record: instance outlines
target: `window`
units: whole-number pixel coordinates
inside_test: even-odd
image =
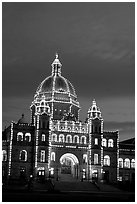
[[[54,168],[51,168],[50,171],[50,175],[54,175]]]
[[[17,141],[23,141],[23,133],[22,132],[18,132],[17,135]]]
[[[27,161],[27,151],[25,150],[21,150],[23,151],[20,151],[19,159],[22,161]]]
[[[2,157],[2,161],[7,161],[7,151],[6,150],[2,150],[2,154],[3,152]]]
[[[95,138],[95,145],[98,145],[98,138]]]
[[[95,133],[98,133],[98,128],[99,127],[95,126]]]
[[[59,136],[59,142],[64,142],[64,136],[65,135],[61,134]]]
[[[130,161],[127,157],[124,162],[124,167],[126,168],[130,168]]]
[[[24,167],[20,167],[20,177],[23,178],[26,176],[26,168]]]
[[[105,157],[104,155],[104,166],[110,166],[110,158],[107,154]]]
[[[40,161],[41,162],[45,162],[45,150],[41,150]]]
[[[92,113],[93,117],[93,119],[96,115],[96,113],[95,112]]]
[[[57,141],[57,136],[58,135],[54,134],[52,136],[52,141],[55,142]]]
[[[76,134],[73,139],[74,144],[75,143],[79,143],[79,138]]]
[[[83,163],[87,163],[87,154],[83,154]]]
[[[38,176],[44,176],[45,174],[45,170],[39,170],[38,172]]]
[[[122,176],[119,176],[119,181],[122,181]]]
[[[107,143],[105,138],[103,138],[102,141],[102,146],[106,147],[106,143]]]
[[[72,136],[71,135],[67,135],[66,138],[66,142],[71,143],[72,143]]]
[[[123,168],[123,159],[121,158],[118,159],[118,164],[119,168]]]
[[[132,159],[131,162],[131,168],[135,168],[135,159]]]
[[[79,143],[83,144],[86,144],[86,137],[84,136],[81,137],[81,142]]]
[[[108,147],[113,147],[113,139],[109,139],[108,142]]]
[[[98,164],[98,154],[94,154],[94,164]]]
[[[45,141],[45,134],[42,134],[42,141]]]
[[[25,140],[29,142],[31,141],[31,134],[30,133],[26,133],[25,136]]]
[[[55,152],[52,152],[51,155],[51,161],[55,161]]]
[[[84,180],[86,177],[86,170],[84,168],[82,172],[83,175],[82,176]]]

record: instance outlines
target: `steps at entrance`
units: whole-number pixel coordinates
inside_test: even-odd
[[[63,174],[61,175],[60,176],[60,181],[74,182],[78,180],[71,175],[73,174]]]
[[[56,190],[65,191],[97,191],[95,192],[99,191],[95,185],[90,182],[84,181],[85,182],[77,181],[73,182],[69,181],[70,182],[66,181],[55,181],[54,184],[55,184],[55,188]]]

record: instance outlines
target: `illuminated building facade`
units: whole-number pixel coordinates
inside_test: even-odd
[[[31,120],[30,124],[27,123],[24,116],[17,122],[12,122],[10,126],[4,130],[3,135],[3,178],[7,177],[12,179],[27,178],[32,175],[36,178],[46,178],[51,177],[60,180],[68,179],[77,180],[105,180],[111,182],[116,182],[119,178],[119,131],[109,132],[103,130],[104,122],[99,108],[97,105],[95,100],[93,100],[91,106],[88,111],[86,121],[82,123],[79,119],[80,104],[79,104],[75,90],[72,84],[67,79],[62,76],[61,71],[62,64],[60,62],[57,53],[56,57],[52,64],[52,71],[51,76],[47,77],[44,81],[42,81],[37,89],[30,107],[31,113]]]

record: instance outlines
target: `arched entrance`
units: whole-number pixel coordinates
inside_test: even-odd
[[[70,153],[65,153],[67,154],[62,155],[60,159],[61,169],[61,179],[64,180],[78,179],[78,167],[79,163],[78,159],[74,154]]]

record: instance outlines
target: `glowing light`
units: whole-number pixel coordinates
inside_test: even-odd
[[[13,121],[11,124],[11,131],[10,140],[10,144],[9,157],[9,163],[8,174],[10,177],[11,171],[11,161],[12,147],[13,133]]]
[[[80,163],[79,162],[77,157],[73,154],[69,153],[65,153],[65,154],[61,156],[60,161],[61,164],[63,164],[63,160],[66,158],[68,158],[72,161],[73,165]]]
[[[35,168],[37,168],[37,164],[38,150],[38,142],[39,128],[39,115],[37,115],[37,122],[36,126],[37,124],[36,128],[37,126],[36,135],[36,140],[35,153]]]

